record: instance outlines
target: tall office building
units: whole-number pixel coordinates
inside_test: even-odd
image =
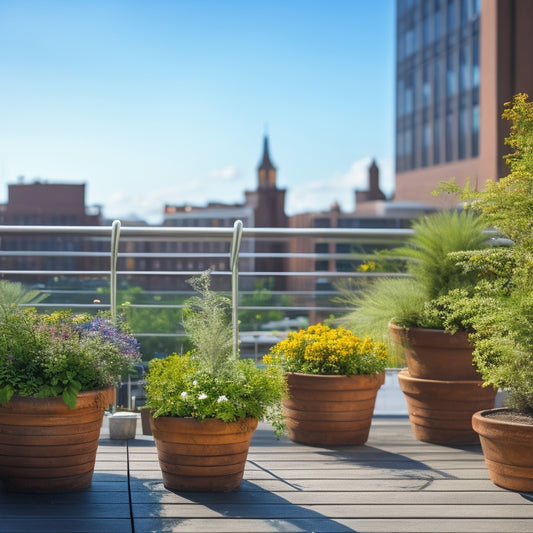
[[[396,200],[413,200],[437,203],[446,206],[446,198],[434,198],[431,193],[440,182],[454,177],[459,184],[464,184],[470,178],[472,183],[481,188],[488,178],[494,180],[508,174],[503,157],[510,150],[503,144],[508,132],[508,124],[500,118],[505,105],[517,92],[526,92],[533,98],[533,70],[530,65],[533,54],[533,0],[397,0],[396,75]]]

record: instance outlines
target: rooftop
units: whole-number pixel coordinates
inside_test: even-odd
[[[489,479],[480,446],[450,447],[418,442],[412,435],[407,417],[375,417],[367,444],[363,446],[332,448],[311,447],[292,443],[288,439],[276,440],[269,426],[261,423],[253,437],[243,482],[238,492],[221,494],[173,493],[163,487],[153,438],[141,434],[139,422],[137,438],[129,441],[109,440],[106,421],[102,430],[92,487],[86,492],[51,495],[29,495],[0,493],[0,532],[60,532],[137,533],[170,531],[181,532],[376,532],[411,532],[496,533],[531,532],[533,523],[533,494],[515,493],[497,487]]]

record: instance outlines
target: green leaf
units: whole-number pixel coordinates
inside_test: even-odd
[[[7,404],[10,400],[14,394],[15,391],[11,385],[7,385],[0,389],[0,404]]]
[[[63,391],[62,396],[64,401],[70,409],[74,409],[76,405],[78,392],[80,392],[81,386],[78,382],[74,381],[69,383]]]

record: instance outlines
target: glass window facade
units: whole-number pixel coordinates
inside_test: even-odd
[[[479,156],[479,30],[480,0],[397,0],[396,159],[396,171],[400,172],[457,160]]]

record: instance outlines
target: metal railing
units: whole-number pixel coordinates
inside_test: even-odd
[[[357,270],[356,266],[365,260],[375,248],[391,248],[403,242],[413,231],[408,229],[252,228],[244,228],[241,221],[235,222],[234,227],[138,227],[122,226],[118,220],[109,226],[0,226],[0,278],[22,281],[49,296],[35,306],[45,308],[110,309],[113,315],[125,304],[117,300],[122,286],[138,286],[151,298],[149,303],[141,301],[129,303],[128,309],[150,312],[182,309],[184,297],[190,294],[181,281],[213,266],[212,275],[220,280],[219,287],[231,294],[234,329],[234,351],[237,352],[239,338],[241,350],[247,345],[256,357],[260,346],[277,341],[271,330],[279,331],[302,317],[314,321],[332,314],[341,314],[348,311],[333,300],[338,294],[335,284],[341,279],[361,279],[392,274]],[[261,313],[277,312],[283,318],[271,328],[239,331],[238,312]],[[184,334],[177,329],[170,331],[134,331],[139,338],[163,338],[180,339]],[[259,290],[268,293],[268,303],[253,301],[258,290],[255,283],[261,280],[271,282],[272,288]],[[278,261],[284,268],[258,270],[265,261]],[[68,278],[80,280],[80,285],[74,288],[64,281]],[[272,251],[261,249],[265,242],[272,244]],[[165,304],[165,297],[171,297],[178,301]],[[285,286],[279,289],[278,282]]]

